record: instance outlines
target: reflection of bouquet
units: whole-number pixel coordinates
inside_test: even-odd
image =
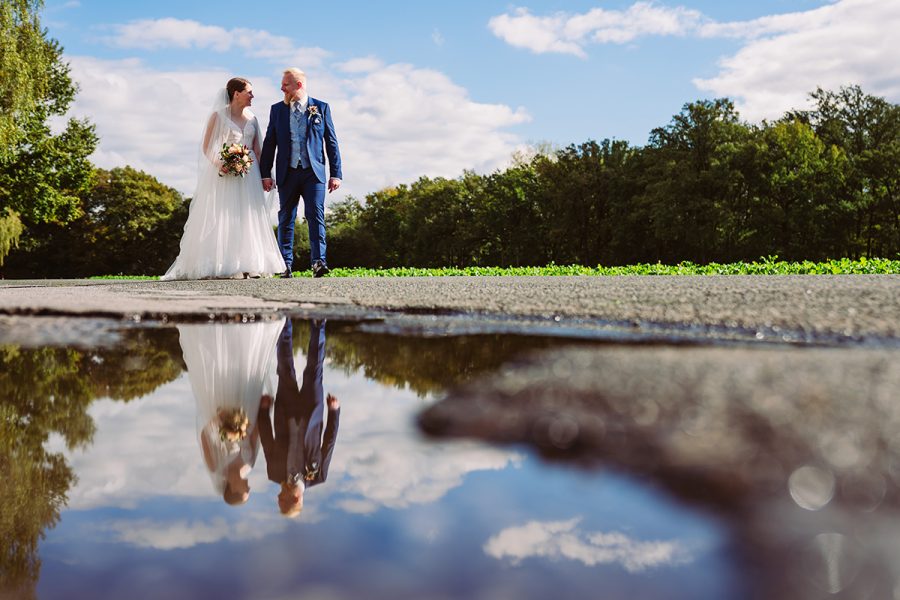
[[[219,155],[222,165],[219,170],[219,176],[231,175],[242,177],[248,173],[253,162],[248,146],[235,143],[230,145],[225,142]]]
[[[217,413],[219,424],[219,436],[222,441],[235,442],[242,441],[247,435],[247,431],[249,424],[249,420],[243,408],[231,409],[220,408]]]

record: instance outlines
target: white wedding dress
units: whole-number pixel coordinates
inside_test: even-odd
[[[205,437],[210,456],[204,456],[214,488],[219,494],[225,489],[226,471],[236,460],[240,461],[240,475],[245,478],[255,462],[258,448],[257,420],[261,397],[266,394],[274,397],[276,384],[276,345],[285,321],[282,317],[278,320],[248,324],[219,323],[200,325],[178,325],[179,339],[191,386],[197,405],[197,428],[202,456]],[[220,409],[232,410],[242,408],[249,419],[248,434],[240,443],[220,439],[218,413]]]
[[[186,280],[220,278],[242,278],[246,275],[263,276],[284,272],[285,266],[271,224],[257,158],[254,153],[250,172],[242,177],[227,175],[219,177],[218,172],[219,159],[218,154],[223,144],[239,143],[254,149],[254,139],[261,145],[260,127],[256,118],[248,109],[244,114],[248,119],[243,128],[230,118],[230,108],[226,106],[215,109],[209,120],[209,135],[205,135],[206,144],[201,143],[197,188],[189,207],[189,214],[181,241],[179,255],[161,280]]]

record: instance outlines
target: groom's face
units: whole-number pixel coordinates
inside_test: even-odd
[[[281,90],[283,91],[286,101],[298,100],[302,94],[302,83],[298,81],[290,74],[285,74],[282,79]]]

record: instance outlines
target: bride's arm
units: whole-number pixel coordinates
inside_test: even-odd
[[[257,119],[254,115],[253,119],[254,129],[254,136],[252,144],[255,158],[258,160],[261,154],[261,144],[260,139],[261,135],[260,127]]]
[[[215,148],[212,148],[213,138],[214,137],[217,124],[217,113],[212,113],[205,129],[202,148],[204,154],[212,164],[218,166],[218,153]]]

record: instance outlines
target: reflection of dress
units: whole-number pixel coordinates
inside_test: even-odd
[[[284,272],[285,266],[269,218],[256,156],[249,173],[242,177],[228,175],[221,177],[201,174],[195,195],[191,201],[177,259],[163,276],[163,280],[241,277],[243,273],[270,274]],[[213,115],[216,133],[211,139],[203,155],[214,161],[223,143],[241,143],[252,149],[254,138],[259,139],[259,126],[256,117],[252,115],[242,129],[228,117],[226,108]]]
[[[275,321],[245,324],[178,325],[180,342],[191,385],[197,404],[197,424],[201,447],[205,436],[213,455],[207,459],[214,487],[220,492],[224,490],[225,469],[237,459],[242,460],[242,476],[255,464],[257,451],[256,436],[253,432],[241,442],[222,441],[219,436],[217,416],[219,409],[243,409],[250,421],[249,432],[255,430],[261,395],[271,394],[274,387],[275,350],[278,337],[284,323],[283,319]]]

